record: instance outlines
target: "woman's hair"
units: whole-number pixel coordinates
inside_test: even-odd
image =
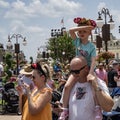
[[[45,73],[47,78],[50,78],[50,70],[48,65],[47,64],[43,64],[42,67],[42,68]]]
[[[42,64],[41,66],[41,64],[37,62],[38,63],[35,63],[31,64],[31,68],[34,69],[36,69],[40,75],[44,75],[46,79],[46,80],[50,77],[49,66],[46,64]],[[46,82],[46,81],[45,80],[45,82]]]

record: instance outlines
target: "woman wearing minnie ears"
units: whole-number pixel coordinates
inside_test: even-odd
[[[22,110],[22,116],[21,120],[52,120],[52,110],[50,102],[51,102],[52,96],[52,90],[46,86],[47,77],[48,73],[46,72],[48,72],[45,66],[43,65],[38,64],[40,63],[35,63],[31,65],[31,67],[33,70],[32,75],[32,79],[36,88],[32,91],[30,90],[30,86],[26,85],[28,84],[23,84],[22,87],[26,90],[27,100],[26,100]],[[19,87],[18,91],[20,96],[21,95],[22,97],[22,93]]]
[[[77,24],[77,27],[74,27],[69,30],[69,32],[71,36],[74,41],[74,43],[76,47],[76,56],[82,56],[86,58],[88,66],[89,66],[90,70],[88,75],[87,77],[89,82],[89,76],[94,74],[95,64],[96,54],[96,50],[95,45],[88,40],[88,38],[91,34],[91,32],[96,26],[96,24],[94,20],[84,18],[76,17],[78,18],[74,18],[74,23]],[[77,81],[73,74],[71,74],[68,79],[66,83],[64,88],[63,99],[63,112],[61,114],[59,119],[62,120],[66,120],[64,119],[68,117],[69,110],[68,112],[68,104],[70,93],[71,90]],[[74,71],[74,74],[78,74],[80,73],[75,73]]]

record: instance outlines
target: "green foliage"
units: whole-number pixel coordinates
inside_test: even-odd
[[[5,55],[4,62],[5,66],[4,69],[5,75],[4,80],[6,83],[8,79],[9,81],[9,79],[12,75],[11,68],[12,70],[14,66],[14,62],[11,54],[10,53],[6,53]]]
[[[50,57],[51,57],[55,60],[59,60],[61,62],[70,61],[72,57],[73,58],[75,55],[75,47],[73,43],[73,41],[69,35],[67,34],[63,35],[65,36],[53,37],[55,38],[50,38],[47,45],[47,49],[51,51],[50,53]]]

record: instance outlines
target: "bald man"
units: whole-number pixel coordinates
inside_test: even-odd
[[[99,106],[105,111],[111,111],[112,108],[114,103],[110,95],[107,87],[105,83],[94,75],[91,75],[87,76],[89,72],[89,68],[87,64],[87,62],[85,58],[81,56],[82,57],[77,57],[73,58],[70,64],[70,73],[71,73],[69,78],[72,77],[73,77],[73,79],[77,81],[73,87],[70,93],[69,104],[69,120],[94,120],[96,115],[95,114],[95,103],[94,96],[96,96]],[[68,89],[70,88],[66,88],[64,89]],[[64,90],[63,93],[64,95]]]

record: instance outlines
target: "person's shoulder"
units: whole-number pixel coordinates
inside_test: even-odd
[[[0,66],[1,70],[3,67],[3,65],[1,63]]]
[[[112,68],[111,73],[118,73],[117,70],[113,69]]]
[[[100,88],[108,95],[110,95],[109,92],[108,88],[105,82],[106,81],[104,81],[97,77],[97,81]]]
[[[97,78],[98,84],[106,84],[105,81],[101,80],[98,76]]]
[[[47,87],[43,89],[43,93],[44,92],[52,93],[53,90],[51,88]]]

